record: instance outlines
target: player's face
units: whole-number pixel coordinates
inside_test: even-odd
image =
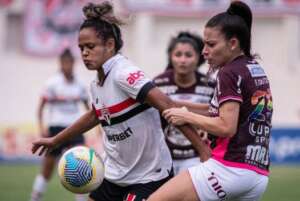
[[[107,46],[107,43],[97,36],[97,34],[94,28],[90,27],[88,28],[83,28],[79,33],[79,39],[78,41],[82,59],[86,67],[90,70],[99,70],[106,61],[107,60],[112,56],[111,48]]]
[[[69,57],[62,57],[60,60],[61,70],[66,77],[71,77],[73,75],[74,59]]]
[[[218,27],[206,27],[204,31],[204,47],[202,53],[210,66],[214,68],[219,67],[221,67],[232,60],[233,55],[232,51],[232,47],[230,41],[226,40],[224,36],[220,31]]]
[[[188,43],[177,43],[171,53],[171,59],[174,69],[176,73],[181,74],[187,75],[192,73],[196,70],[198,61],[199,60],[199,56],[196,52],[192,45]]]

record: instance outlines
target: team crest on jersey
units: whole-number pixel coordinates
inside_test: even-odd
[[[260,65],[258,64],[249,64],[247,65],[246,65],[252,77],[259,77],[266,76],[265,72],[264,71]]]
[[[135,84],[136,81],[142,77],[144,77],[144,73],[143,72],[139,70],[139,71],[132,73],[130,73],[126,80],[127,80],[127,82],[131,85]]]
[[[108,108],[104,107],[106,106],[104,104],[103,107],[100,109],[101,113],[101,118],[105,120],[107,123],[108,124],[110,125],[111,123],[110,113]]]

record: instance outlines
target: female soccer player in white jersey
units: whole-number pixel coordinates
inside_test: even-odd
[[[101,123],[105,131],[104,140],[104,149],[106,153],[105,164],[105,179],[98,189],[90,193],[90,201],[142,201],[169,179],[172,175],[172,161],[161,127],[159,114],[155,108],[160,111],[177,105],[152,84],[151,80],[145,76],[144,72],[119,53],[123,44],[120,27],[121,21],[114,16],[112,6],[108,1],[98,5],[90,3],[83,10],[86,18],[80,28],[79,37],[79,46],[84,63],[88,69],[97,71],[97,76],[91,84],[91,89],[93,108],[72,125],[53,138],[42,138],[34,142],[32,150],[34,154],[41,147],[40,154],[88,130]],[[210,151],[206,144],[201,141],[192,127],[184,126],[180,128],[193,142],[202,159],[208,159]]]
[[[209,110],[210,117],[193,113],[181,108],[168,109],[162,113],[170,123],[177,125],[188,123],[199,127],[217,137],[216,145],[212,152],[212,157],[208,160],[175,177],[150,196],[149,201],[191,201],[195,200],[208,201],[223,201],[227,200],[242,201],[256,201],[260,199],[267,186],[270,161],[269,156],[269,144],[273,109],[272,98],[269,81],[262,67],[251,53],[251,36],[252,14],[250,9],[245,3],[238,1],[233,1],[227,11],[216,15],[207,22],[204,31],[204,44],[203,55],[212,68],[219,69],[215,91]]]

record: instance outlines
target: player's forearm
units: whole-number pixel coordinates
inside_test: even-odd
[[[235,127],[232,126],[232,124],[227,123],[219,117],[208,117],[190,112],[186,117],[187,122],[196,126],[216,136],[221,137],[231,137],[235,134],[236,130]]]
[[[180,105],[182,107],[184,106],[185,107],[190,111],[195,113],[200,114],[207,116],[208,116],[209,112],[208,114],[209,104],[195,103],[188,102],[182,101],[176,101],[177,105]]]
[[[153,107],[159,110],[159,112],[163,112],[166,108],[167,109],[174,107],[181,107],[176,102],[172,101],[169,97],[164,94],[159,90],[158,89],[154,89],[150,91],[146,99],[146,102]]]
[[[61,144],[66,141],[71,139],[74,137],[84,133],[94,127],[98,124],[99,124],[99,121],[94,113],[94,112],[92,109],[85,114],[79,118],[76,122],[67,128],[65,129],[57,135],[56,135],[54,140],[55,144]]]

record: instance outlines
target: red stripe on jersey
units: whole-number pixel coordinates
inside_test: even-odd
[[[135,104],[136,102],[137,104],[137,101],[131,98],[128,99],[120,103],[110,107],[108,109],[111,115],[112,114],[117,113]]]
[[[127,196],[126,201],[134,201],[136,197],[136,195],[132,194],[129,193]]]
[[[97,109],[96,112],[97,116],[102,116],[102,110],[104,109],[109,110],[107,111],[111,114],[117,113],[135,104],[136,102],[137,104],[137,101],[131,98],[128,99],[122,102],[115,105],[111,106],[106,109],[106,108]]]
[[[101,114],[100,110],[97,110],[94,105],[95,104],[92,104],[92,108],[95,112],[97,117],[99,117]]]

